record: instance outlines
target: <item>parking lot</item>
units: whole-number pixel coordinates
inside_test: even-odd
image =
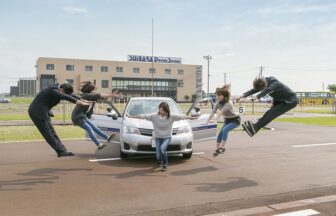
[[[75,140],[63,141],[68,149],[76,153],[74,158],[57,158],[48,145],[43,141],[31,142],[1,143],[0,148],[0,208],[3,215],[121,215],[209,215],[213,214],[224,215],[274,215],[278,213],[311,209],[323,215],[336,215],[336,207],[333,197],[336,192],[335,128],[324,126],[308,126],[300,124],[280,123],[273,123],[274,131],[262,131],[252,139],[240,130],[232,134],[225,154],[213,159],[214,140],[195,143],[193,157],[189,160],[185,160],[180,156],[170,156],[168,171],[164,173],[161,172],[153,157],[135,158],[124,160],[119,159],[119,147],[112,144],[98,152],[93,144],[84,140]],[[315,199],[323,201],[319,202],[307,202],[303,205],[285,204],[294,201]],[[275,208],[276,203],[283,208]]]

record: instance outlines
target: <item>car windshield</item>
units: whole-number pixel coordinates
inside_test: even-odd
[[[159,109],[159,104],[163,101],[157,100],[135,100],[130,102],[127,108],[126,113],[132,116],[137,116],[147,114],[157,113]],[[178,115],[182,115],[182,114],[176,103],[172,101],[164,101],[168,103],[170,109],[170,113],[173,114]]]

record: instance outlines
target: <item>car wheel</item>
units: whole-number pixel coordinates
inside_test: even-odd
[[[125,153],[120,150],[120,157],[121,159],[125,159],[129,157],[128,154]]]
[[[184,154],[183,153],[183,158],[186,159],[190,159],[192,156],[192,152]]]

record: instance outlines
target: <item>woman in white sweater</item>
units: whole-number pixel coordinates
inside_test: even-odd
[[[217,137],[217,148],[214,153],[213,155],[214,157],[220,154],[225,152],[225,145],[227,141],[229,132],[240,125],[241,120],[234,106],[232,101],[230,99],[230,92],[227,86],[224,86],[224,87],[216,89],[216,99],[217,103],[214,108],[208,119],[206,124],[208,124],[210,120],[215,114],[219,109],[224,118],[226,120],[225,121]]]

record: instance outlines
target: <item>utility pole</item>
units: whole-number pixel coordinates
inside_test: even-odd
[[[152,79],[152,96],[154,96],[154,70],[153,66],[154,60],[153,54],[154,48],[154,26],[153,28],[154,24],[154,20],[152,17],[152,57],[151,70],[150,68]]]
[[[209,70],[210,60],[213,58],[209,55],[205,56],[202,57],[207,60],[208,72],[207,88],[207,97],[209,97],[209,82],[210,74]]]
[[[224,85],[228,84],[227,83],[226,78],[227,80],[227,75],[226,77],[227,73],[224,73]]]
[[[260,68],[259,77],[263,77],[263,72],[264,66],[261,66]]]

